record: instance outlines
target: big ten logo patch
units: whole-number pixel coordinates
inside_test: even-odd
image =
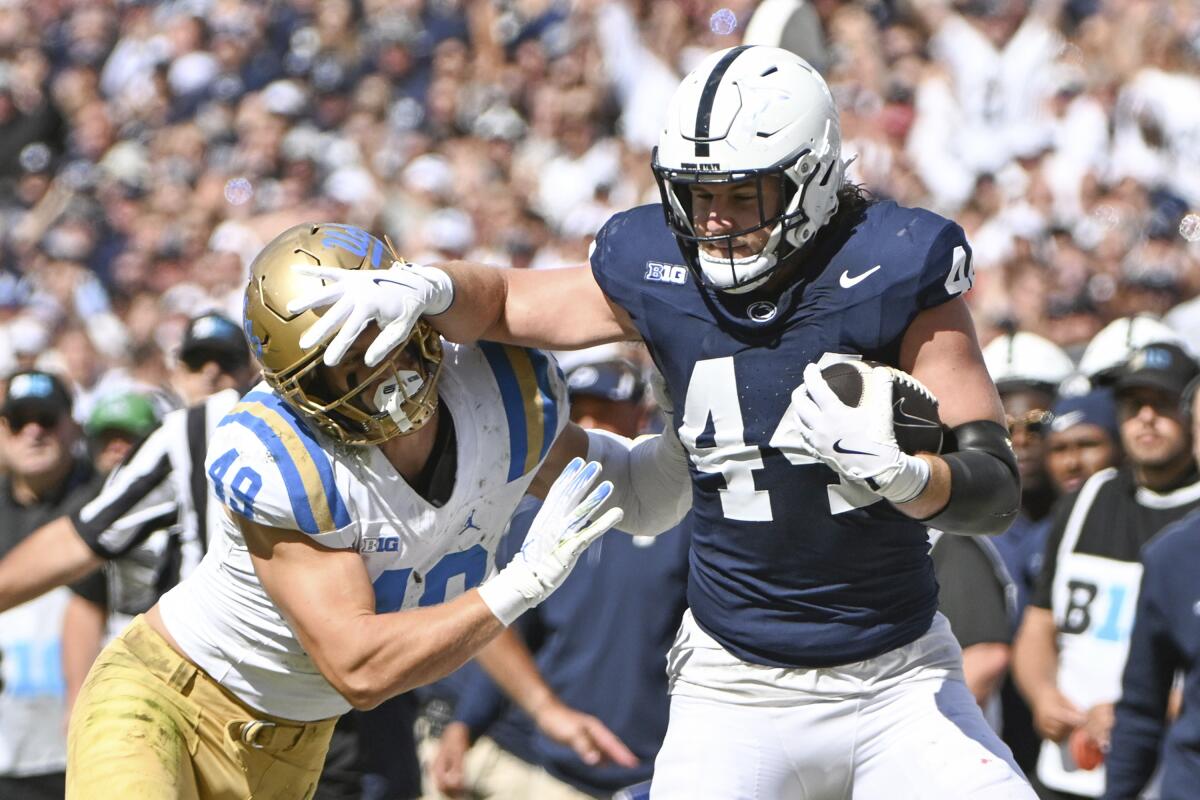
[[[399,548],[400,540],[398,536],[393,535],[391,536],[368,536],[363,538],[361,543],[360,552],[364,553],[391,552],[398,552]]]
[[[687,282],[687,268],[683,266],[650,261],[646,265],[645,280],[649,281],[681,285]]]

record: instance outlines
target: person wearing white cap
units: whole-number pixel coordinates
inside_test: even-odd
[[[997,337],[982,350],[985,362],[1000,394],[1018,464],[1022,488],[1020,513],[1008,530],[989,541],[999,553],[1010,576],[1021,575],[1030,551],[1044,542],[1050,511],[1056,495],[1045,468],[1045,439],[1050,419],[1049,412],[1059,385],[1074,372],[1074,365],[1065,352],[1049,340],[1032,333],[1019,331]],[[1030,772],[1036,759],[1038,740],[1033,730],[1029,711],[1010,681],[1006,680],[1002,690],[1002,736],[1022,768]],[[1029,588],[1018,581],[1014,620],[1018,622],[1028,598]]]
[[[1142,574],[1138,551],[1164,528],[1200,506],[1200,477],[1191,449],[1192,437],[1182,399],[1186,389],[1200,374],[1200,367],[1181,347],[1171,344],[1153,344],[1137,350],[1118,374],[1115,389],[1120,438],[1127,460],[1121,467],[1102,470],[1091,476],[1077,493],[1056,508],[1048,536],[1042,569],[1018,634],[1013,659],[1014,679],[1033,709],[1035,726],[1043,738],[1035,777],[1043,786],[1042,798],[1100,797],[1106,788],[1102,754],[1108,750],[1115,702],[1119,696]]]
[[[1079,371],[1093,383],[1098,385],[1110,383],[1135,350],[1153,343],[1170,343],[1184,345],[1182,337],[1166,324],[1152,316],[1143,314],[1114,320],[1093,337],[1084,351],[1079,363]]]

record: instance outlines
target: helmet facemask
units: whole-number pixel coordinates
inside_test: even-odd
[[[702,283],[713,288],[732,293],[746,292],[762,286],[779,267],[811,240],[816,231],[836,212],[836,196],[831,207],[823,208],[824,217],[815,221],[810,215],[809,188],[814,182],[823,188],[832,180],[841,185],[841,164],[837,157],[823,160],[807,149],[787,162],[760,169],[725,172],[711,172],[672,168],[659,163],[657,148],[652,166],[662,199],[666,220],[693,272]],[[752,181],[756,191],[758,203],[758,221],[754,224],[736,231],[709,236],[698,232],[693,215],[692,187],[705,184],[729,185]],[[758,253],[740,257],[733,255],[738,239],[766,228],[770,236]],[[778,201],[776,210],[767,209],[764,188],[772,182],[776,184]],[[706,251],[703,245],[708,245],[718,253]]]
[[[420,320],[404,345],[395,349],[382,363],[363,376],[351,372],[346,389],[335,388],[321,358],[321,349],[289,374],[265,377],[287,401],[328,435],[347,444],[361,446],[379,444],[397,436],[415,432],[429,421],[437,407],[436,385],[442,362],[442,348],[439,336],[427,323]],[[354,363],[354,355],[349,355],[343,364]]]

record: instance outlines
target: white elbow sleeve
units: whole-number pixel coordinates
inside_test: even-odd
[[[619,528],[632,535],[655,536],[672,528],[682,520],[691,506],[692,495],[687,456],[673,431],[668,428],[662,435],[644,435],[635,440],[605,431],[587,430],[589,442],[587,459],[601,462],[605,477],[614,484],[614,492],[603,508],[616,506],[624,509],[624,516]]]

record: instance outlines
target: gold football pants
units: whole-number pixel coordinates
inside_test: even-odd
[[[140,617],[102,651],[88,674],[72,712],[68,738],[67,800],[169,799],[272,800],[311,798],[316,788],[336,718],[306,723],[275,718],[245,706],[202,670],[179,655]]]

